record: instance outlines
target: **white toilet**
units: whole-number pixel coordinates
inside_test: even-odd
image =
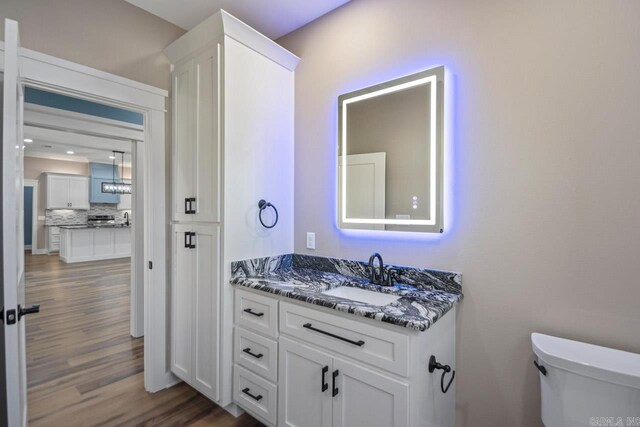
[[[536,333],[531,334],[533,351],[536,355],[540,373],[541,405],[541,417],[545,427],[599,426],[604,425],[640,426],[640,354],[632,353]]]

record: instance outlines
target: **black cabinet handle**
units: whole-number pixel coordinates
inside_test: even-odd
[[[185,232],[184,235],[184,247],[186,248],[190,248],[190,232]]]
[[[190,234],[189,243],[189,248],[192,249],[196,248],[196,244],[194,243],[193,242],[192,238],[196,237],[196,233],[195,232],[191,232]]]
[[[263,397],[262,395],[258,395],[256,396],[251,393],[250,392],[250,388],[247,387],[242,390],[242,392],[252,398],[257,401],[260,401]]]
[[[250,348],[246,348],[242,351],[254,357],[255,358],[259,359],[263,357],[263,355],[262,353],[256,354],[252,352]]]
[[[264,316],[264,313],[258,313],[253,311],[249,308],[245,309],[243,311],[249,314],[253,315],[257,317],[261,317]]]
[[[40,309],[40,305],[32,305],[31,307],[27,308],[22,308],[19,304],[18,307],[18,320],[19,320],[25,315],[30,314],[39,313]]]
[[[185,214],[189,214],[191,213],[190,204],[190,198],[185,198],[185,204],[184,208]]]
[[[335,370],[332,375],[332,395],[333,397],[337,396],[339,392],[339,388],[336,387],[336,379],[339,374],[339,370]]]
[[[328,336],[341,340],[360,347],[364,345],[365,341],[361,340],[357,341],[354,341],[326,331],[313,327],[311,323],[307,323],[303,325],[303,327]]]
[[[326,381],[326,375],[328,372],[329,368],[328,366],[324,366],[322,369],[321,387],[321,391],[324,392],[328,389],[328,384]]]

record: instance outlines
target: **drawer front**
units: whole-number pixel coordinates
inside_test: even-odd
[[[280,308],[280,333],[296,337],[333,351],[403,376],[408,377],[408,361],[409,335],[353,320],[282,301]]]
[[[276,341],[256,334],[243,328],[235,326],[234,330],[235,334],[234,339],[234,358],[235,362],[270,381],[277,382],[277,365],[278,345]]]
[[[53,243],[59,243],[60,239],[60,235],[58,234],[52,234],[50,237],[50,242]]]
[[[236,290],[235,321],[237,325],[241,326],[264,335],[275,338],[277,337],[278,309],[278,303],[277,299],[268,297],[237,289]]]
[[[54,226],[50,226],[49,229],[50,236],[58,236],[59,234],[59,228]]]
[[[236,364],[234,367],[234,401],[244,409],[250,413],[261,418],[274,425],[276,424],[277,409],[277,387],[274,385]]]

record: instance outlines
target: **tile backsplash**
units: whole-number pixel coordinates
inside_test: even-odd
[[[50,226],[69,225],[86,224],[89,215],[113,215],[118,223],[125,221],[124,216],[125,212],[128,212],[131,216],[131,210],[117,210],[115,204],[101,204],[91,203],[89,211],[83,210],[51,209],[45,210],[45,225]]]

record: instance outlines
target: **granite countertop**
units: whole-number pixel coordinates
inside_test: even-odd
[[[458,303],[462,300],[461,285],[461,275],[457,273],[392,265],[388,266],[397,270],[396,285],[391,287],[369,284],[367,265],[362,262],[294,254],[280,256],[242,261],[232,263],[231,285],[254,289],[384,322],[419,331],[425,331]],[[347,286],[400,296],[399,300],[384,306],[377,306],[321,293],[340,286]]]

